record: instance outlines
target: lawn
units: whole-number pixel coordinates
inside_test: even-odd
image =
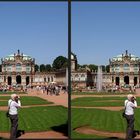
[[[8,94],[14,94],[12,93],[20,95],[21,94],[27,94],[27,92],[23,92],[13,91],[9,91],[3,92],[5,91],[0,91],[0,94],[5,94],[3,95]]]
[[[106,106],[104,107],[115,106],[124,106],[124,99],[125,101],[126,97],[115,97],[111,96],[113,97],[81,97],[73,99],[72,98],[71,105],[74,106],[89,107],[101,107]],[[140,103],[140,98],[137,98],[137,102],[139,106]]]
[[[52,130],[56,128],[58,129],[60,127],[61,130],[61,126],[66,125],[67,119],[67,109],[65,107],[59,106],[50,106],[48,107],[39,107],[23,108],[19,110],[19,129],[21,130],[25,130],[25,132],[40,131]],[[10,123],[9,118],[6,118],[5,113],[5,111],[1,111],[0,114],[0,120],[1,124],[0,131],[4,131],[2,132],[9,131],[10,129]],[[66,127],[65,129],[67,129]]]
[[[29,105],[39,105],[46,104],[50,104],[52,103],[48,101],[39,97],[29,96],[24,96],[20,97],[20,98],[22,106]],[[0,96],[0,106],[7,106],[8,102],[8,101],[10,98],[10,96]]]
[[[125,95],[130,94],[130,93],[130,92],[101,92],[94,91],[92,92],[72,92],[72,95]],[[131,92],[131,93],[132,94],[135,94],[135,92]]]
[[[71,119],[72,133],[72,138],[96,138],[98,139],[98,136],[96,137],[96,134],[92,135],[88,135],[77,133],[73,130],[79,127],[86,126],[88,126],[92,128],[100,131],[119,132],[124,132],[125,134],[126,128],[126,121],[122,116],[122,110],[118,111],[113,111],[100,109],[90,108],[72,108],[71,111],[72,121]],[[126,97],[115,97],[111,96],[113,97],[81,97],[73,99],[71,103],[72,106],[88,106],[95,107],[100,106],[104,107],[115,106],[124,106],[124,99],[125,101]],[[140,111],[139,109],[135,109],[135,129],[138,130],[140,129],[140,124],[139,120],[140,116]],[[137,99],[138,105],[140,104],[140,100],[138,97]]]

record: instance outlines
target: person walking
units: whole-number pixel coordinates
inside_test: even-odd
[[[126,140],[132,140],[133,133],[134,127],[134,108],[138,107],[137,106],[136,97],[134,95],[130,94],[127,95],[127,101],[126,99],[124,103],[125,107],[125,116],[127,123],[126,136]]]
[[[9,99],[8,103],[9,111],[9,115],[11,123],[10,138],[11,140],[15,140],[16,139],[18,124],[18,113],[17,109],[21,107],[21,103],[19,99],[19,96],[15,95],[17,94],[13,94],[11,95],[11,99]]]

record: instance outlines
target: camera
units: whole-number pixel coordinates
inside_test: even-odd
[[[139,136],[140,132],[139,130],[134,130],[133,133],[132,138],[135,138],[138,134]]]

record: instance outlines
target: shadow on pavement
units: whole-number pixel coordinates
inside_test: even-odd
[[[63,133],[64,136],[68,136],[68,123],[66,121],[66,124],[58,125],[60,126],[55,126],[51,127],[51,129],[57,132]]]

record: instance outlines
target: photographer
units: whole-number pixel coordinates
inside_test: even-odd
[[[128,140],[131,140],[132,138],[134,127],[134,108],[138,107],[137,106],[136,97],[134,95],[130,94],[128,94],[127,97],[129,99],[125,100],[125,104],[124,102],[125,106],[125,115],[127,122],[126,139]]]
[[[19,99],[19,95],[18,97],[16,94],[12,94],[11,96],[11,100],[10,98],[8,102],[9,110],[9,115],[11,122],[11,128],[10,135],[10,139],[15,140],[16,138],[17,131],[18,125],[18,113],[17,109],[21,107],[21,103]]]

